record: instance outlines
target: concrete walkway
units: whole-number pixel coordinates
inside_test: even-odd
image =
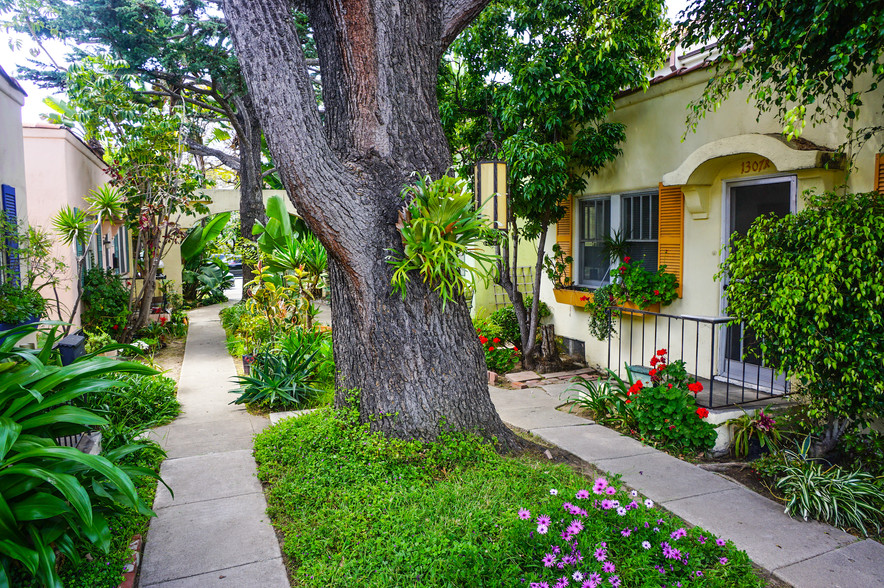
[[[502,419],[568,451],[605,471],[620,475],[624,482],[691,524],[701,526],[719,536],[730,539],[756,563],[770,571],[778,578],[798,588],[884,588],[884,545],[872,540],[862,540],[828,525],[789,518],[781,505],[759,495],[728,479],[677,459],[591,421],[556,409],[575,393],[566,383],[512,391],[490,386],[491,397]]]
[[[233,399],[231,378],[237,373],[224,345],[225,336],[218,317],[218,305],[189,312],[190,326],[179,384],[179,397],[183,413],[172,424],[154,430],[152,435],[168,453],[160,474],[174,491],[174,500],[162,484],[158,488],[154,509],[158,516],[151,521],[141,567],[140,584],[141,588],[214,588],[287,588],[289,584],[277,540],[266,513],[266,502],[256,474],[256,465],[252,455],[253,437],[270,423],[267,419],[250,415],[242,408],[227,404]]]

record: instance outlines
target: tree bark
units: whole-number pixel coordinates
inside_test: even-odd
[[[266,224],[266,213],[263,200],[262,185],[261,146],[262,131],[256,108],[249,94],[234,98],[238,128],[239,149],[240,209],[241,238],[253,242],[257,239],[251,232],[256,220]],[[243,262],[243,285],[251,282],[254,277],[253,266]],[[243,287],[243,298],[248,296],[247,290]]]
[[[441,127],[436,99],[437,67],[448,37],[468,24],[463,15],[488,1],[442,3],[430,0],[405,3],[397,0],[330,0],[311,2],[307,8],[318,49],[323,81],[325,124],[320,120],[305,60],[286,0],[225,0],[224,7],[244,75],[281,177],[298,212],[328,250],[336,370],[336,406],[347,404],[350,389],[360,391],[360,419],[390,436],[431,440],[447,429],[474,431],[486,438],[496,437],[504,450],[522,445],[501,421],[489,397],[483,353],[462,300],[442,310],[442,301],[416,275],[410,282],[405,300],[391,293],[390,251],[401,253],[401,240],[395,225],[402,201],[398,194],[414,170],[440,177],[451,163],[448,147]]]

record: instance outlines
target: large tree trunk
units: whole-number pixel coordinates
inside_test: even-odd
[[[261,146],[262,132],[256,109],[250,95],[234,97],[238,126],[241,130],[238,134],[240,158],[239,172],[240,186],[240,207],[241,239],[256,242],[256,237],[251,233],[256,220],[266,224],[266,214],[263,201],[262,186]],[[243,263],[243,285],[252,281],[254,274],[251,264]],[[243,297],[248,296],[244,288]]]
[[[482,351],[473,331],[466,306],[461,300],[442,311],[442,301],[415,276],[409,284],[405,301],[391,293],[390,250],[401,251],[401,241],[395,225],[402,201],[398,194],[413,170],[440,176],[451,162],[435,99],[438,62],[445,47],[488,0],[465,0],[401,2],[394,0],[331,0],[309,4],[309,15],[319,52],[325,109],[325,126],[320,119],[288,0],[225,0],[224,7],[247,83],[280,174],[299,213],[329,251],[335,360],[338,374],[336,404],[345,404],[350,390],[360,390],[360,417],[375,429],[402,438],[434,439],[444,429],[474,430],[487,438],[496,436],[505,449],[519,445],[518,439],[502,424],[490,400]]]

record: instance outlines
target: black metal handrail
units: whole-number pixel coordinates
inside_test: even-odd
[[[608,321],[617,320],[616,332],[608,336],[608,368],[612,369],[612,361],[614,357],[613,338],[617,337],[617,371],[627,362],[630,366],[635,365],[633,358],[636,344],[641,353],[642,366],[656,349],[667,348],[671,361],[679,360],[684,361],[689,372],[704,385],[705,394],[698,396],[698,402],[712,409],[787,396],[791,390],[788,378],[763,365],[748,367],[744,360],[739,374],[724,367],[732,355],[730,338],[723,335],[725,325],[734,323],[733,317],[709,317],[668,314],[617,306],[608,309]],[[708,368],[702,370],[700,351],[704,344],[708,344],[709,355]],[[628,340],[628,348],[624,354],[624,341]],[[653,318],[653,326],[648,326],[649,318]],[[624,322],[628,323],[628,329],[624,332]],[[771,376],[763,379],[762,374]]]

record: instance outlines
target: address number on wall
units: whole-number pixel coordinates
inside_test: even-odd
[[[772,168],[771,162],[766,159],[760,159],[756,160],[742,161],[740,173],[744,174],[746,173],[763,171]]]

